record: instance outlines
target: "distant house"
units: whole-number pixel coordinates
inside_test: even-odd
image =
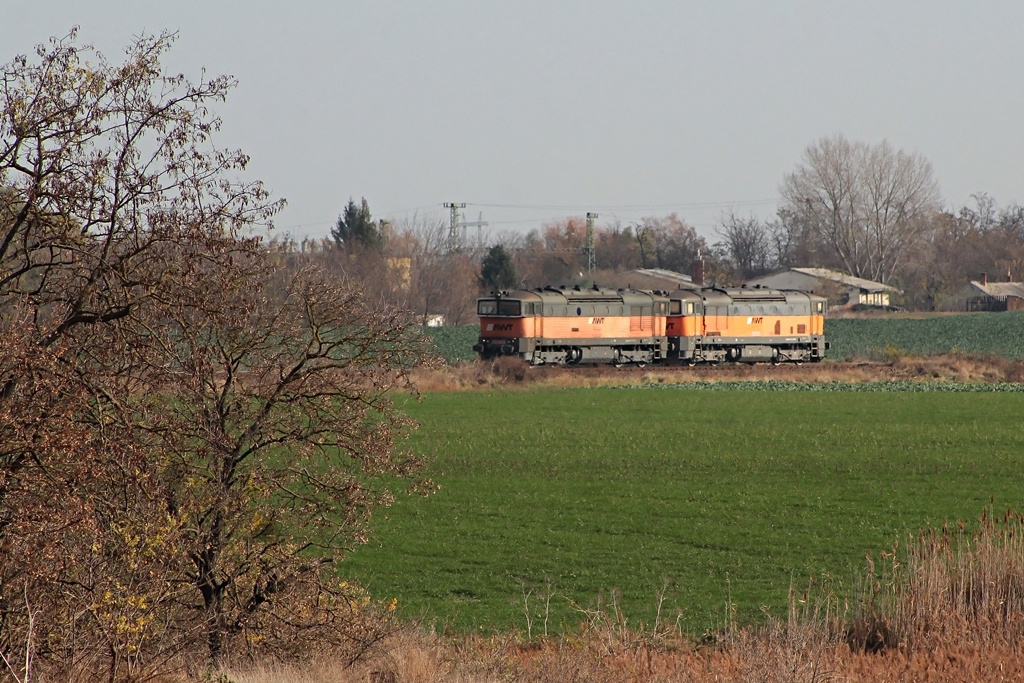
[[[826,295],[834,304],[845,305],[862,305],[882,307],[890,306],[890,295],[899,293],[898,289],[888,285],[825,268],[792,268],[749,280],[744,283],[747,287],[760,286],[778,289],[792,289]]]
[[[953,308],[958,310],[975,311],[1011,311],[1024,310],[1024,282],[989,282],[987,274],[983,273],[978,281],[972,281],[953,297]]]
[[[429,314],[424,317],[423,324],[427,327],[443,327],[445,324],[444,314]]]

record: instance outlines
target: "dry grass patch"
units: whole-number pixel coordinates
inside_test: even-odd
[[[536,387],[554,388],[611,386],[631,384],[683,383],[689,381],[715,381],[770,380],[800,382],[866,382],[900,380],[931,382],[951,381],[989,383],[1024,382],[1024,361],[963,354],[947,354],[935,356],[919,356],[903,355],[884,360],[828,361],[805,365],[734,364],[712,367],[650,366],[643,368],[628,366],[617,368],[607,365],[591,365],[575,367],[545,366],[533,368],[517,358],[504,357],[488,361],[478,361],[435,369],[420,369],[413,372],[413,380],[420,390],[428,392],[445,392],[502,389],[513,390]]]
[[[962,524],[953,529],[926,530],[910,541],[905,551],[895,545],[891,552],[881,552],[882,567],[877,569],[869,557],[861,607],[851,626],[851,645],[867,649],[897,649],[909,651],[927,651],[953,643],[1016,649],[1024,638],[1024,515],[1009,510],[994,519],[986,509],[978,530],[971,532]]]
[[[380,655],[347,668],[328,655],[294,665],[274,664],[220,671],[211,679],[223,683],[400,683],[488,683],[492,681],[635,683],[738,681],[770,683],[844,681],[1024,681],[1024,527],[1024,515],[1009,511],[995,518],[987,512],[974,532],[964,527],[921,532],[906,545],[882,554],[879,568],[869,560],[864,582],[853,608],[826,588],[790,592],[789,615],[756,628],[740,628],[733,622],[704,642],[689,640],[670,623],[639,631],[628,629],[611,602],[600,612],[589,613],[574,634],[530,641],[516,635],[442,637],[413,627],[395,635]]]
[[[902,681],[1010,681],[1024,678],[1024,654],[1004,645],[949,641],[924,650],[871,653],[858,652],[810,627],[777,622],[761,630],[735,632],[720,644],[671,648],[648,642],[637,642],[609,652],[605,647],[609,634],[592,633],[582,637],[526,643],[510,637],[442,639],[434,635],[411,633],[401,638],[390,653],[376,660],[345,669],[328,658],[297,665],[270,665],[220,672],[211,678],[219,683],[484,683],[511,681],[526,683],[665,683],[682,681],[705,683],[728,681],[768,683],[798,683]]]
[[[452,645],[443,643],[437,636],[423,631],[409,628],[394,635],[380,654],[348,666],[343,655],[337,656],[327,651],[297,662],[280,662],[246,663],[220,669],[209,678],[216,683],[429,683],[437,681],[455,681],[463,679],[452,678]]]

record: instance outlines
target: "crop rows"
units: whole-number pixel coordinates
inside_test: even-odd
[[[956,315],[921,319],[830,319],[826,321],[826,336],[832,343],[830,357],[839,360],[854,358],[875,358],[899,355],[907,353],[924,355],[955,352],[999,356],[1011,359],[1024,358],[1024,312],[1005,312]]]
[[[479,325],[466,325],[464,326],[436,327],[425,327],[424,331],[433,342],[439,355],[449,364],[472,361],[478,356],[471,348],[477,342],[479,333]]]

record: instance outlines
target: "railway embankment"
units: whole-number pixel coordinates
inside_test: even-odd
[[[697,382],[775,381],[804,383],[867,382],[986,383],[1024,383],[1024,361],[993,356],[958,353],[933,355],[899,355],[886,359],[859,359],[798,365],[742,364],[724,364],[712,367],[652,366],[641,368],[633,366],[614,367],[605,365],[570,367],[530,367],[517,359],[502,358],[491,361],[464,362],[415,373],[418,387],[426,391],[468,391],[501,387],[512,389],[542,386],[600,386]]]

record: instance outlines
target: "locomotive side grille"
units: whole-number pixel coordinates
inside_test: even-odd
[[[630,333],[642,333],[646,330],[651,330],[653,327],[653,321],[652,308],[645,306],[631,305],[629,310],[630,316]]]

